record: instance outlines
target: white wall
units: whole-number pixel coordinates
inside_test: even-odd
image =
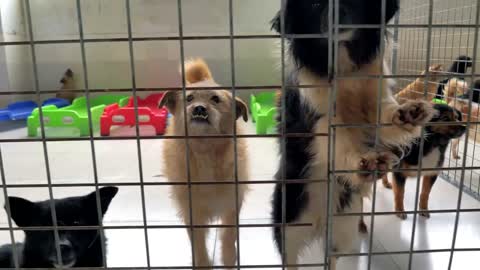
[[[134,42],[135,73],[138,87],[169,87],[182,85],[177,71],[180,60],[179,41],[156,41]],[[128,42],[113,43],[101,42],[99,43],[87,43],[86,49],[89,83],[90,88],[106,88],[110,89],[131,87],[131,78]],[[269,85],[278,83],[280,76],[279,70],[275,69],[279,60],[275,59],[275,40],[271,39],[248,40],[235,40],[235,56],[237,85]],[[75,0],[30,0],[31,5],[34,36],[35,40],[68,39],[79,39],[77,14]],[[177,0],[131,0],[132,28],[134,37],[178,36]],[[127,37],[127,25],[125,1],[119,0],[82,0],[82,4],[85,38],[108,38]],[[83,87],[83,79],[80,47],[78,43],[37,45],[36,50],[41,90],[58,89],[58,82],[64,70],[70,67],[79,77],[79,87]],[[229,35],[228,0],[183,0],[183,23],[184,35]],[[235,34],[271,34],[269,22],[280,6],[280,0],[234,0],[234,24]],[[218,82],[227,85],[231,83],[230,64],[230,40],[202,40],[198,41],[185,41],[185,57],[203,57],[208,61]],[[20,49],[6,50],[8,70],[15,70],[14,87],[25,87],[19,82],[20,74],[27,67],[14,63],[29,53],[17,54]],[[21,9],[4,9],[4,7],[20,2],[15,0],[1,0],[2,15],[11,20],[18,15],[16,11]],[[20,27],[18,22],[14,27]]]
[[[30,47],[22,45],[23,46],[6,46],[0,47],[0,91],[33,91],[33,83]],[[28,39],[23,16],[23,8],[22,1],[6,0],[0,1],[1,35],[0,40],[5,41],[24,41]],[[35,96],[29,95],[2,95],[0,98],[0,107],[8,103],[16,100],[31,99]]]

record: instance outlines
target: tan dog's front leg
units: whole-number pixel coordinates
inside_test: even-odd
[[[235,244],[237,239],[237,229],[234,227],[229,227],[227,228],[223,228],[221,236],[222,250],[222,258],[224,266],[231,268],[235,266],[236,258],[237,260],[236,248]],[[222,217],[222,223],[225,225],[236,225],[236,215],[234,210]]]
[[[204,228],[193,228],[193,233],[190,228],[186,228],[188,233],[189,238],[194,250],[194,258],[192,258],[192,266],[197,267],[211,267],[211,263],[208,254],[206,245],[206,241],[208,229]],[[193,225],[206,225],[208,221],[205,216],[197,214],[193,216]],[[186,224],[190,224],[189,219],[188,211],[184,211],[187,212],[183,215],[183,219]]]
[[[451,148],[452,154],[453,159],[457,159],[457,160],[461,158],[459,154],[459,146],[460,140],[458,139],[453,139],[451,144]]]
[[[192,265],[196,267],[210,267],[211,265],[210,259],[209,259],[206,245],[207,229],[201,228],[194,228],[193,231],[194,257],[194,262],[192,262]],[[187,228],[190,240],[192,243],[192,235],[191,230]]]

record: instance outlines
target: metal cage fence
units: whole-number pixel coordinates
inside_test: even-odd
[[[335,151],[335,129],[350,127],[333,124],[334,100],[332,96],[329,119],[331,123],[328,134],[288,134],[283,131],[272,135],[234,134],[223,136],[142,136],[139,125],[135,126],[135,136],[99,137],[93,131],[92,115],[89,111],[89,137],[66,137],[54,138],[47,136],[45,126],[41,120],[41,136],[37,138],[0,138],[0,173],[7,212],[10,212],[7,198],[12,189],[35,188],[45,188],[51,201],[55,196],[54,188],[77,187],[94,187],[97,192],[100,186],[113,185],[124,187],[139,187],[142,222],[138,225],[124,225],[85,227],[67,227],[59,225],[52,200],[52,227],[16,228],[11,220],[7,218],[7,226],[1,227],[0,231],[8,232],[12,245],[16,240],[16,233],[22,230],[53,230],[56,241],[57,259],[61,261],[58,231],[72,229],[77,230],[100,229],[100,237],[104,240],[103,230],[141,230],[145,245],[146,264],[126,267],[111,267],[107,266],[106,249],[103,245],[104,266],[99,269],[202,269],[188,265],[177,265],[159,266],[152,263],[151,241],[149,231],[155,229],[173,229],[218,228],[233,227],[237,229],[237,253],[238,263],[232,267],[239,269],[287,269],[284,259],[275,264],[241,264],[241,228],[262,228],[285,227],[287,224],[257,223],[242,223],[237,209],[236,224],[190,225],[151,225],[147,220],[146,189],[150,187],[167,187],[173,183],[147,181],[144,172],[145,149],[141,144],[146,141],[181,139],[188,143],[188,139],[204,137],[220,137],[231,138],[235,143],[238,138],[258,139],[263,138],[279,139],[281,151],[285,151],[285,137],[328,136],[329,151]],[[78,38],[64,39],[45,39],[35,36],[31,0],[24,0],[25,23],[27,31],[25,40],[15,41],[1,41],[0,46],[27,46],[31,58],[33,81],[33,90],[10,89],[0,92],[0,97],[33,94],[39,102],[47,95],[54,93],[58,90],[41,89],[39,78],[39,67],[37,62],[39,46],[53,46],[57,44],[74,44],[79,46],[84,87],[75,91],[85,94],[88,106],[92,96],[107,90],[90,87],[86,46],[91,44],[123,42],[127,44],[128,63],[131,77],[131,88],[116,89],[115,92],[130,93],[135,97],[145,92],[170,90],[181,91],[185,98],[186,84],[183,78],[180,86],[147,88],[137,87],[135,44],[144,41],[169,41],[178,42],[180,62],[185,60],[185,42],[193,40],[221,40],[227,42],[230,74],[230,84],[220,87],[230,89],[234,96],[253,90],[277,88],[285,92],[286,38],[309,38],[298,36],[268,34],[240,35],[235,33],[234,0],[228,0],[228,33],[224,35],[184,35],[184,1],[176,0],[176,13],[178,21],[178,35],[162,37],[151,36],[135,37],[132,30],[131,0],[122,1],[125,6],[127,36],[110,38],[87,38],[85,34],[85,17],[81,0],[74,1],[78,32]],[[468,0],[449,1],[445,0],[404,0],[399,15],[393,24],[374,26],[394,33],[397,46],[391,56],[393,75],[379,75],[380,80],[391,78],[399,81],[399,87],[417,78],[420,71],[424,70],[433,63],[450,64],[460,52],[471,55],[477,65],[479,17],[480,1]],[[330,203],[326,236],[327,246],[323,253],[324,259],[298,266],[332,269],[328,258],[333,255],[339,257],[367,257],[367,269],[372,269],[372,260],[377,256],[404,255],[408,257],[408,269],[413,269],[413,257],[429,253],[448,253],[448,270],[452,267],[454,256],[460,252],[480,252],[480,247],[458,248],[455,243],[461,213],[478,213],[480,209],[462,207],[462,192],[458,192],[458,201],[453,208],[430,211],[434,213],[455,213],[452,245],[445,248],[414,248],[418,211],[417,207],[408,213],[415,215],[408,249],[395,251],[373,251],[375,218],[393,214],[388,211],[375,211],[376,192],[373,193],[371,213],[364,213],[370,217],[371,232],[368,238],[368,247],[365,251],[340,254],[331,249],[331,221],[334,216],[346,216],[341,214],[333,214],[331,203],[331,189],[328,199]],[[281,49],[281,83],[266,85],[238,85],[236,75],[236,41],[266,39],[279,40]],[[91,154],[93,183],[55,183],[51,174],[51,157],[48,150],[54,142],[87,142]],[[139,182],[102,182],[99,173],[97,147],[101,141],[134,141]],[[20,184],[9,183],[4,164],[8,157],[3,154],[6,145],[16,143],[26,144],[32,142],[41,143],[47,183]],[[479,194],[479,154],[475,143],[466,140],[461,146],[463,159],[459,161],[449,160],[444,169],[444,176],[472,193]],[[280,181],[268,179],[241,181],[236,174],[235,181],[221,183],[238,185],[247,184],[254,186],[273,184]],[[372,27],[363,25],[340,25],[332,19],[328,37],[332,41],[341,27],[352,28]],[[174,183],[176,185],[220,185],[216,181],[195,183],[190,180],[186,183]],[[335,174],[353,172],[330,170],[328,179],[319,179],[315,181],[333,181]],[[466,76],[471,83],[477,77],[475,64],[471,72]],[[18,251],[14,247],[15,269],[19,269]],[[334,12],[333,6],[338,4],[340,0],[330,0],[330,15]],[[336,80],[342,76],[333,76],[332,92],[336,91]],[[336,67],[336,57],[329,59],[330,67]],[[277,7],[284,11],[286,0],[282,0]],[[466,121],[468,126],[475,129],[478,123]],[[383,125],[378,121],[371,128],[380,129]],[[416,197],[418,201],[420,186],[416,184]],[[137,123],[139,119],[137,102],[135,102]],[[288,226],[311,226],[311,224],[296,224]],[[101,217],[101,210],[97,208],[97,216]],[[188,255],[194,256],[193,246]],[[419,167],[419,171],[432,169]],[[280,183],[284,186],[287,180],[283,179]],[[190,204],[190,219],[192,219],[192,208]],[[97,194],[97,206],[101,200]],[[383,49],[380,54],[388,54]],[[448,78],[456,74],[446,74]],[[282,101],[281,108],[287,105]],[[310,89],[315,86],[303,86]],[[39,115],[42,119],[42,108]],[[224,266],[213,266],[218,269]]]
[[[477,53],[475,29],[466,26],[475,24],[476,10],[476,1],[434,1],[433,12],[433,24],[458,25],[458,28],[439,28],[433,29],[430,35],[426,29],[419,28],[397,31],[399,45],[397,62],[394,68],[400,74],[420,74],[425,68],[424,64],[428,56],[431,64],[442,64],[445,69],[444,73],[448,73],[447,68],[453,64],[457,57],[462,55],[471,56]],[[467,166],[472,167],[465,175],[464,183],[460,186],[461,176],[457,171],[444,172],[444,178],[478,198],[480,193],[479,176],[479,171],[473,168],[478,166],[480,155],[478,151],[478,137],[479,131],[477,125],[472,125],[468,142],[462,139],[462,144],[468,143],[469,147],[465,156]],[[430,5],[425,1],[407,0],[404,4],[400,18],[400,23],[413,24],[428,24],[429,17],[428,12]],[[453,159],[449,153],[446,161],[449,167],[462,164],[461,160]],[[400,90],[415,79],[398,79],[398,87]],[[466,75],[465,80],[474,88],[475,77]],[[473,65],[478,68],[478,60],[473,58]],[[478,118],[478,113],[473,112],[472,118]],[[455,72],[451,76],[463,76]],[[439,86],[443,82],[433,81]],[[432,46],[427,47],[429,39]],[[460,147],[462,154],[465,149]]]

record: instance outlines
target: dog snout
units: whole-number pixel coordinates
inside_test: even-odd
[[[73,253],[73,248],[71,244],[69,243],[61,243],[60,246],[60,250],[63,258],[70,258]]]
[[[60,266],[65,267],[63,268],[68,268],[74,265],[76,260],[76,256],[74,248],[72,244],[69,240],[65,239],[61,239],[59,243],[60,253],[62,262],[61,263],[57,260],[56,249],[54,246],[50,259],[53,265],[57,268]]]
[[[208,115],[207,108],[201,105],[197,105],[199,106],[194,107],[192,114],[196,116],[198,115],[199,116],[206,116]]]

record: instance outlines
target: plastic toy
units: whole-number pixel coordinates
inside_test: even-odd
[[[80,97],[75,99],[72,105],[62,108],[50,105],[42,108],[44,127],[73,127],[78,128],[80,132],[80,136],[86,136],[90,134],[89,125],[88,113],[87,109],[90,109],[92,119],[91,119],[94,132],[99,130],[100,118],[106,106],[111,104],[118,103],[121,99],[127,97],[124,95],[104,95],[96,97],[90,99],[91,108],[87,108],[86,99],[85,97]],[[28,126],[28,136],[37,136],[38,130],[40,126],[40,119],[39,110],[35,109],[30,117],[29,117],[27,122]]]
[[[138,115],[138,125],[149,125],[154,127],[157,135],[161,135],[165,133],[166,123],[167,125],[168,110],[165,108],[158,108],[158,105],[164,94],[162,92],[157,94],[153,94],[143,99],[137,97]],[[114,126],[135,126],[136,122],[134,98],[132,97],[121,99],[120,104],[113,104],[106,107],[101,117],[101,123],[100,127],[102,136],[109,136],[111,127]]]
[[[0,110],[0,121],[6,121],[11,120],[13,121],[18,120],[22,120],[27,119],[38,106],[36,102],[30,100],[28,101],[23,101],[15,102],[10,104],[5,108]],[[51,98],[46,100],[42,103],[42,107],[43,106],[53,105],[59,108],[64,107],[70,105],[70,104],[67,100],[58,98]]]
[[[250,104],[252,115],[253,122],[257,123],[256,124],[256,133],[261,134],[274,133],[276,124],[275,117],[277,111],[275,103],[276,97],[276,92],[264,92],[255,95],[251,95]]]
[[[438,104],[445,104],[446,106],[447,102],[445,100],[436,98],[432,100],[433,103]]]

